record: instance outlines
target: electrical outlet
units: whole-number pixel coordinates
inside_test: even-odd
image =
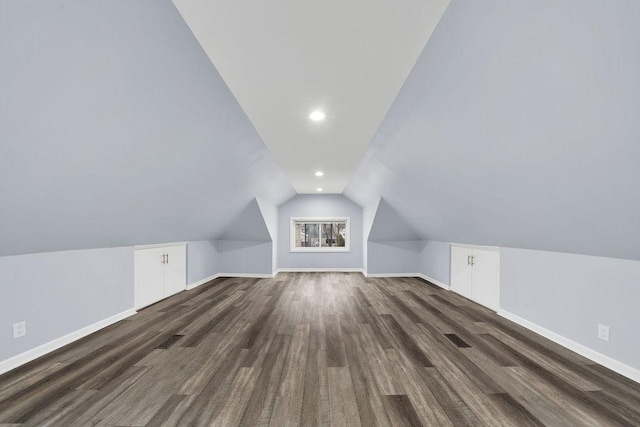
[[[18,338],[26,335],[26,321],[21,321],[23,322],[14,323],[13,326],[13,339]]]
[[[609,341],[609,327],[604,325],[599,324],[598,327],[598,338],[599,338],[605,341]]]

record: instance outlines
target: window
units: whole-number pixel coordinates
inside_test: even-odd
[[[350,252],[350,239],[349,218],[291,218],[290,243],[290,252]]]

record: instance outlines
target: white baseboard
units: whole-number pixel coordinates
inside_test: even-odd
[[[275,274],[253,273],[218,273],[217,277],[227,277],[248,278],[271,278],[275,276]]]
[[[418,277],[418,273],[367,273],[363,272],[364,276],[370,278],[380,278],[391,277],[389,278],[398,277]]]
[[[361,268],[281,268],[276,271],[275,275],[276,273],[283,272],[347,272],[364,273]]]
[[[418,273],[417,277],[421,278],[442,288],[446,290],[451,290],[451,289],[450,285],[448,285],[442,282],[421,273]]]
[[[212,275],[194,283],[187,286],[185,290],[190,290],[209,282],[210,281],[220,277],[219,273]]]
[[[576,342],[556,333],[507,311],[500,309],[497,314],[542,336],[587,358],[620,374],[635,381],[640,383],[640,370],[634,368]]]
[[[137,312],[133,308],[125,311],[90,325],[27,351],[6,360],[0,362],[0,374],[7,372],[40,357],[44,355],[93,333],[108,326],[133,315]]]

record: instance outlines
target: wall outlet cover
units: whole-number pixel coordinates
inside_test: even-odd
[[[599,338],[605,341],[609,341],[609,327],[604,325],[599,324],[598,327],[598,338]]]
[[[13,339],[18,338],[26,335],[26,321],[21,321],[23,322],[14,323],[13,326]]]

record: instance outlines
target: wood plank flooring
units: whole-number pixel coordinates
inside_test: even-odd
[[[273,279],[219,279],[169,298],[130,317],[0,377],[0,425],[117,426],[185,426],[189,425],[250,426],[332,425],[337,426],[480,426],[551,426],[640,425],[640,385],[532,333],[463,298],[417,278],[368,279],[357,273],[281,273]],[[460,347],[444,334],[456,334],[469,346]]]

